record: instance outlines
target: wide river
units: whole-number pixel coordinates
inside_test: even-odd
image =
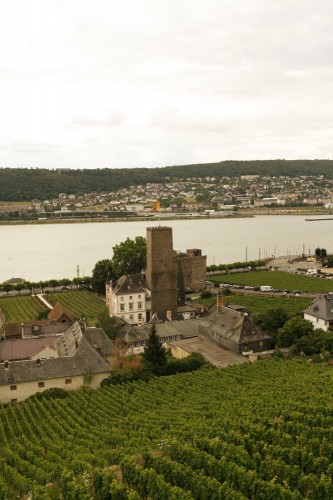
[[[273,256],[292,255],[314,252],[317,247],[326,248],[328,252],[333,252],[333,220],[325,220],[313,222],[305,221],[305,216],[257,216],[253,218],[221,219],[179,220],[161,222],[155,221],[86,223],[7,226],[0,226],[0,283],[12,277],[18,277],[33,281],[76,277],[78,268],[80,276],[91,275],[95,263],[101,259],[112,258],[112,247],[128,238],[146,235],[146,227],[165,225],[173,228],[174,249],[184,251],[191,248],[201,248],[203,255],[207,255],[207,264],[229,263]]]

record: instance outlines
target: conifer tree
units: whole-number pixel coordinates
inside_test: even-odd
[[[144,362],[146,366],[156,374],[160,374],[162,373],[167,361],[166,358],[166,352],[156,332],[156,325],[152,324],[148,340],[147,340],[143,355]]]

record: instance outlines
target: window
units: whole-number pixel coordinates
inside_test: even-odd
[[[132,301],[130,304],[129,302],[129,310],[132,311],[134,307],[133,308],[134,305]]]
[[[17,403],[17,399],[11,399],[11,404],[13,404]]]
[[[120,311],[125,311],[125,304],[120,304]]]
[[[139,294],[138,297],[138,299],[141,299],[141,294]]]
[[[141,321],[142,319],[142,315],[140,312],[138,315],[138,320]]]
[[[138,302],[137,307],[138,305],[138,310],[141,310],[142,308],[142,302]]]
[[[124,297],[122,295],[120,298],[121,301],[124,301]]]
[[[66,378],[65,381],[66,386],[67,385],[72,383],[72,379],[70,378]]]
[[[43,380],[42,382],[38,382],[38,387],[40,388],[45,387],[45,383]]]
[[[10,388],[10,390],[17,390],[17,385],[11,385]]]
[[[130,314],[129,317],[131,320],[134,320],[134,315],[132,314]]]
[[[132,300],[133,298],[133,296],[129,296],[129,300]]]

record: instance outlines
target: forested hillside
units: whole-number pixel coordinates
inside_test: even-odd
[[[176,180],[188,177],[203,177],[207,176],[214,177],[248,175],[287,175],[291,176],[308,175],[323,175],[328,179],[333,179],[333,160],[297,160],[293,161],[279,160],[272,160],[268,161],[227,161],[216,163],[162,167],[162,168],[107,169],[59,170],[16,168],[0,168],[0,201],[25,201],[33,199],[48,199],[58,197],[59,193],[65,192],[78,195],[91,192],[115,191],[132,185],[145,184],[149,182],[161,183],[170,180]]]
[[[333,449],[332,436],[333,416],[333,367],[308,363],[304,360],[271,360],[234,366],[220,370],[208,367],[192,373],[152,379],[148,382],[134,382],[92,391],[87,388],[69,395],[63,399],[40,399],[35,396],[23,403],[0,408],[0,499],[27,498],[42,500],[61,498],[86,500],[93,499],[154,499],[158,500],[207,499],[265,499],[270,500],[333,499]]]

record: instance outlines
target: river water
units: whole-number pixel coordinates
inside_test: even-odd
[[[238,218],[161,221],[118,222],[0,226],[0,283],[12,277],[18,277],[33,281],[76,277],[78,267],[80,276],[90,275],[95,264],[99,260],[112,257],[112,247],[130,237],[145,236],[147,227],[162,225],[173,227],[174,250],[184,250],[192,248],[200,248],[207,257],[207,264],[229,263],[273,256],[292,255],[314,252],[317,247],[326,248],[328,252],[333,252],[333,220],[325,220],[313,222],[305,221],[305,216],[284,215],[286,216],[258,216],[251,218]]]

